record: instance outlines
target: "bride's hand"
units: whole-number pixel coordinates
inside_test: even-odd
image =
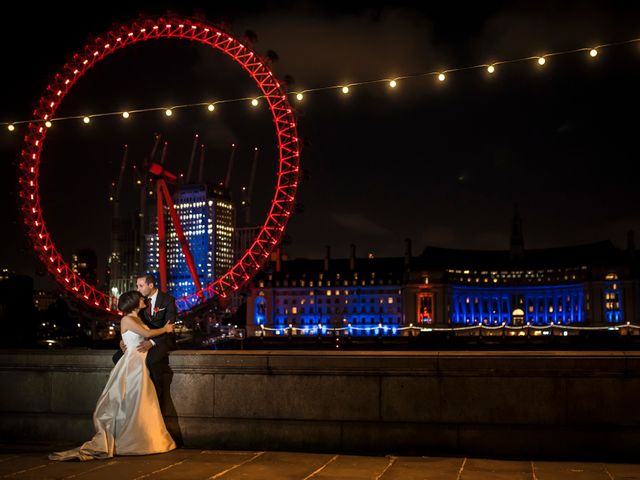
[[[164,328],[167,333],[170,333],[174,331],[174,324],[172,323],[167,323]]]

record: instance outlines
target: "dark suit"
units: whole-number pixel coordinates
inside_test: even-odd
[[[175,341],[173,333],[156,336],[152,339],[155,344],[147,353],[146,364],[149,370],[151,379],[154,384],[161,407],[163,399],[163,379],[164,373],[168,371],[168,352],[175,348]],[[154,311],[150,313],[148,309],[140,311],[140,317],[147,326],[152,329],[162,328],[167,322],[175,322],[177,315],[175,300],[172,296],[164,292],[158,291]],[[113,361],[115,365],[123,355],[123,351],[119,350],[113,355]],[[147,303],[151,300],[147,298]]]

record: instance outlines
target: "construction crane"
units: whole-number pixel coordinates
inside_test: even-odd
[[[229,161],[226,175],[225,179],[224,184],[225,189],[228,189],[230,184],[233,165],[235,156],[236,148],[235,142],[231,145],[231,149]]]
[[[168,141],[165,141],[163,145],[163,147],[160,160],[160,165],[164,165],[165,163],[168,151]]]
[[[136,270],[142,271],[144,267],[144,238],[145,226],[148,180],[149,171],[148,167],[154,160],[159,144],[161,137],[157,132],[154,137],[154,143],[148,160],[144,162],[142,170],[144,172],[141,185],[139,202],[138,227],[136,242],[137,256],[136,254],[137,262]]]
[[[251,225],[251,214],[252,196],[255,179],[256,172],[257,168],[257,164],[259,153],[258,147],[254,147],[254,155],[250,175],[248,187],[246,192],[245,203],[245,223],[247,226]]]
[[[122,251],[123,223],[120,217],[120,211],[119,207],[122,188],[123,179],[128,157],[128,145],[125,144],[118,177],[117,181],[112,184],[113,190],[109,200],[113,203],[111,230],[111,251],[109,257],[109,278],[120,278],[121,274]]]
[[[128,156],[128,146],[126,143],[124,146],[124,151],[120,166],[119,174],[112,197],[113,205],[113,218],[119,218],[119,207],[120,195],[122,190],[122,186],[124,174],[126,167]]]
[[[191,182],[191,178],[195,156],[198,144],[199,139],[199,135],[195,133],[194,141],[192,147],[189,163],[186,177],[184,181],[188,184]]]
[[[198,179],[198,183],[201,184],[203,183],[204,172],[205,150],[205,146],[206,145],[202,144],[200,150],[199,172]]]

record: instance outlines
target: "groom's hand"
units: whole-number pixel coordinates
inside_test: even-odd
[[[126,353],[126,349],[127,349],[125,342],[122,340],[120,340],[120,348],[123,353]]]
[[[146,352],[152,348],[153,346],[153,344],[148,340],[144,340],[138,345],[137,350],[137,351],[142,353]]]

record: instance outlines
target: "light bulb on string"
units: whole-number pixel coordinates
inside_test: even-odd
[[[48,120],[45,123],[45,127],[50,128],[52,126],[52,122]]]
[[[171,109],[166,109],[165,111],[165,115],[168,117],[172,116],[172,112],[173,113]]]
[[[495,73],[496,65],[501,64],[534,61],[540,66],[546,65],[548,57],[577,53],[583,55],[587,53],[591,59],[599,56],[599,48],[605,48],[623,44],[640,43],[640,38],[634,38],[626,41],[581,48],[572,50],[551,52],[544,54],[511,59],[499,60],[494,64],[487,64],[471,65],[464,67],[459,67],[439,72],[426,72],[416,75],[409,75],[408,77],[427,76],[435,76],[439,82],[444,82],[449,71],[473,70],[484,68],[489,75]],[[337,85],[331,85],[323,86],[313,89],[315,91],[340,89],[344,95],[351,93],[350,86],[377,83],[387,83],[388,87],[393,89],[398,86],[398,78],[403,79],[407,77],[401,76],[394,79],[384,78],[358,82],[341,86]],[[205,102],[196,104],[184,105],[177,105],[171,108],[183,108],[197,106],[206,106],[210,112],[214,111],[216,102]],[[262,97],[226,99],[222,102],[249,100],[254,107],[258,106],[258,102]],[[169,111],[161,106],[142,110],[135,110],[134,113],[146,111],[164,111],[167,116],[172,115]],[[21,120],[10,125],[6,122],[2,122],[10,132],[15,131],[16,124],[25,123],[30,120]],[[95,113],[93,116],[120,114],[126,119],[130,117],[130,112]],[[81,120],[86,123],[91,123],[92,117],[88,116],[89,122],[82,115],[63,118],[64,120],[71,119]],[[299,101],[303,100],[304,96],[303,92],[293,92],[295,97]],[[46,117],[36,121],[41,122],[52,119]],[[62,119],[54,119],[59,122]],[[135,35],[131,32],[129,36]],[[77,69],[74,74],[78,73]]]
[[[86,116],[83,118],[83,122],[86,124],[90,123],[91,120],[90,117]]]

